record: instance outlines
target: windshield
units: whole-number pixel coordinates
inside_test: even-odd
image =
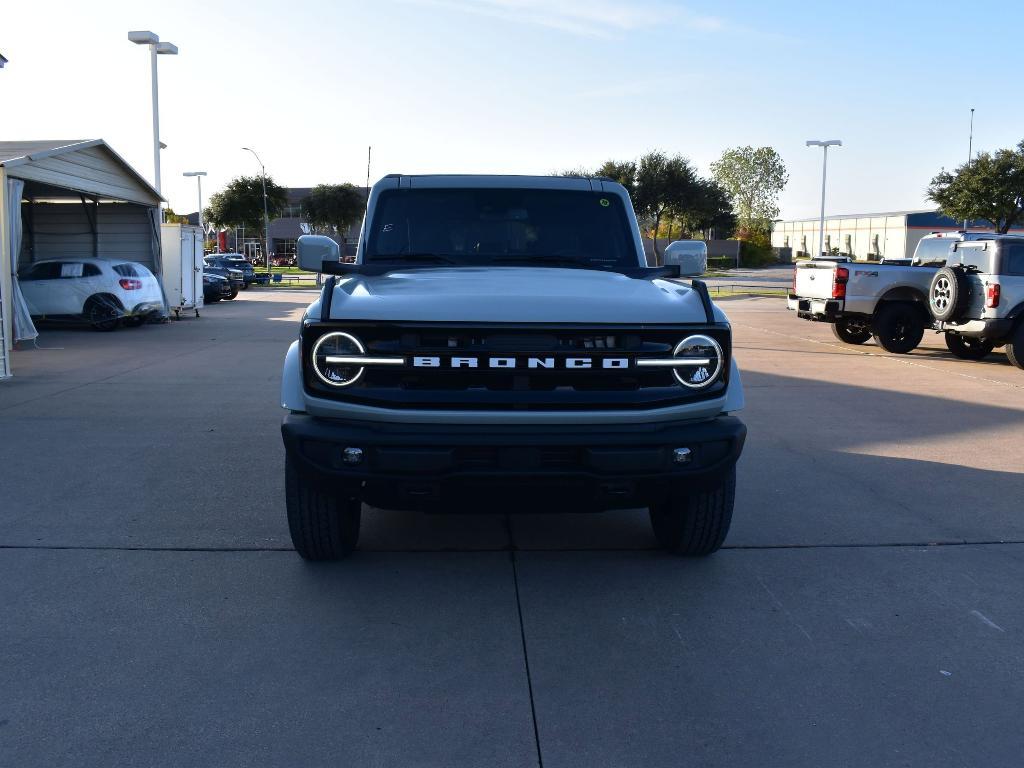
[[[464,265],[501,264],[534,264],[550,266],[580,266],[597,269],[633,269],[639,263],[625,209],[619,196],[589,191],[519,189],[410,189],[384,191],[376,204],[366,247],[365,261],[426,261]]]

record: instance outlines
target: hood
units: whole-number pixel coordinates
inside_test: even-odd
[[[689,285],[661,279],[634,279],[618,273],[580,269],[513,267],[441,267],[403,271],[399,269],[380,276],[355,276],[339,280],[332,299],[332,319],[424,322],[650,324],[695,323],[706,321],[700,297]]]

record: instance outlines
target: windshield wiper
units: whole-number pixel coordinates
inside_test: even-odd
[[[375,256],[367,260],[371,263],[385,262],[392,263],[410,262],[419,263],[425,263],[448,264],[454,265],[459,263],[455,260],[443,255],[431,253],[403,253],[385,257]]]

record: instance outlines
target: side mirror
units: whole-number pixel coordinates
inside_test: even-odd
[[[338,243],[329,237],[318,235],[303,235],[298,238],[297,245],[297,259],[299,267],[305,271],[316,272],[323,272],[323,262],[340,262],[340,249]]]
[[[707,247],[705,242],[692,240],[682,240],[673,242],[666,247],[663,256],[665,266],[679,266],[681,277],[696,277],[704,274],[707,270]]]

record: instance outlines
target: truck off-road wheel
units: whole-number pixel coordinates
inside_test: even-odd
[[[966,307],[969,296],[970,287],[963,269],[954,267],[943,267],[933,276],[929,290],[929,310],[935,319],[941,321],[953,321],[962,315]]]
[[[872,334],[877,344],[889,353],[904,354],[910,352],[920,344],[924,334],[924,313],[922,308],[912,303],[902,302],[886,302],[876,312],[872,328]]]
[[[675,493],[668,501],[650,507],[650,517],[655,537],[663,548],[672,553],[689,556],[703,556],[711,554],[718,550],[726,538],[731,522],[735,497],[736,472],[734,465],[722,478],[718,485],[706,490]]]
[[[236,298],[239,292],[238,288],[233,288],[230,294],[222,298],[226,300],[232,300]]]
[[[835,337],[843,343],[857,345],[865,343],[872,336],[870,327],[863,321],[854,321],[843,317],[832,324],[832,330]]]
[[[948,350],[957,358],[968,360],[981,360],[990,354],[995,346],[993,342],[985,339],[963,336],[959,334],[947,332],[944,337]]]
[[[314,484],[304,482],[301,474],[291,461],[286,458],[286,503],[289,528],[293,546],[300,556],[307,560],[336,560],[347,556],[354,550],[358,541],[361,521],[361,499],[327,492]]]
[[[1024,369],[1024,321],[1019,321],[1010,336],[1005,348],[1006,353],[1010,363],[1019,368]]]

